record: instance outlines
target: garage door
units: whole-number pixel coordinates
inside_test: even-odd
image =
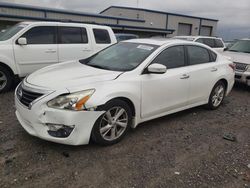
[[[192,27],[192,25],[190,24],[179,23],[178,28],[178,33],[179,37],[181,35],[191,35]]]
[[[212,31],[213,27],[209,26],[201,26],[200,35],[203,36],[211,36],[212,35]]]

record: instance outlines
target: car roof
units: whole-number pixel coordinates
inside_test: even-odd
[[[109,28],[110,27],[106,26],[91,24],[79,23],[67,22],[54,22],[40,21],[38,22],[36,21],[32,22],[26,21],[24,22],[20,22],[20,24],[28,24],[28,25],[32,24],[39,25],[39,24],[43,25],[50,24],[54,24],[59,26],[63,26],[67,25],[70,26],[86,26],[96,27],[100,27],[104,28],[103,27]]]
[[[206,38],[217,39],[221,39],[219,37],[205,36],[176,36],[173,38],[188,38],[193,39],[202,38]]]
[[[197,43],[189,41],[185,41],[177,39],[172,39],[174,38],[169,39],[163,38],[150,38],[148,39],[132,39],[124,41],[122,42],[138,43],[144,44],[155,45],[160,46],[173,43],[178,44],[197,44]]]
[[[116,36],[139,36],[135,34],[121,33],[115,33]]]

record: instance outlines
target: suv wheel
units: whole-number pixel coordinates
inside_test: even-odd
[[[207,107],[212,110],[216,109],[220,106],[223,101],[225,96],[226,90],[225,84],[221,81],[217,82],[213,88],[209,98],[209,101]]]
[[[13,82],[12,74],[4,67],[0,66],[0,93],[2,93],[10,90],[11,87]]]
[[[94,126],[92,131],[92,135],[91,136],[94,142],[101,145],[111,145],[117,143],[125,136],[129,129],[131,125],[132,121],[132,113],[127,103],[121,100],[113,100],[109,102],[100,110],[105,110],[106,112],[100,117],[99,117]]]

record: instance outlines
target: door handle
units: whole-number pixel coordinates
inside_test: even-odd
[[[49,49],[44,52],[48,53],[56,53],[56,50],[50,49]]]
[[[216,72],[218,69],[214,67],[211,69],[211,72]]]
[[[85,48],[81,51],[91,51],[91,49],[87,48]]]
[[[179,79],[188,79],[190,76],[186,74],[183,74],[181,78]]]

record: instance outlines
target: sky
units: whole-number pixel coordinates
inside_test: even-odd
[[[224,40],[230,40],[238,38],[250,37],[250,0],[90,0],[25,0],[0,0],[0,2],[12,2],[30,5],[46,7],[55,8],[74,10],[78,11],[94,13],[98,13],[111,5],[136,7],[169,12],[177,13],[210,18],[217,19],[219,20],[217,31],[217,36],[223,37]]]

